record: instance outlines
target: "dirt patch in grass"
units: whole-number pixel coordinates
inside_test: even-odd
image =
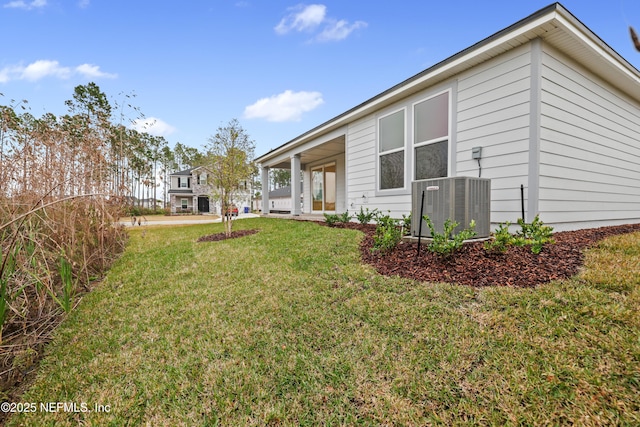
[[[207,242],[220,241],[230,239],[238,238],[258,233],[260,231],[256,229],[252,229],[248,230],[240,230],[232,231],[231,236],[227,236],[224,232],[203,236],[198,239],[197,242]]]
[[[390,276],[399,276],[421,281],[455,283],[473,286],[498,286],[531,287],[554,280],[566,279],[578,273],[584,262],[584,250],[595,245],[599,241],[610,236],[635,232],[640,232],[640,224],[605,227],[554,233],[555,244],[546,244],[540,254],[533,254],[529,247],[510,247],[505,254],[484,251],[483,242],[472,242],[465,244],[461,250],[449,258],[444,259],[427,250],[428,242],[422,242],[420,254],[417,256],[417,243],[404,242],[388,253],[372,252],[375,225],[362,225],[354,223],[336,225],[339,227],[359,229],[366,234],[360,246],[363,260],[373,266],[382,274]]]

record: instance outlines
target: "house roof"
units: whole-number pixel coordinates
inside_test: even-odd
[[[273,190],[269,192],[269,198],[280,198],[291,197],[291,186],[287,186],[285,187],[281,187]]]
[[[284,198],[291,197],[291,186],[284,186],[286,187],[282,187],[269,191],[269,198]],[[300,182],[300,187],[301,194],[302,196],[303,186],[302,182]]]
[[[563,53],[586,66],[592,71],[633,98],[640,99],[640,72],[601,39],[559,3],[554,3],[409,78],[347,111],[327,121],[257,158],[255,162],[263,164],[280,156],[287,151],[321,136],[337,130],[347,124],[451,77],[514,48],[526,44],[535,39],[540,38]]]
[[[190,168],[184,170],[172,173],[169,175],[192,175],[193,170],[197,168]]]
[[[176,172],[169,174],[173,176],[179,175],[182,176],[186,176],[193,175],[193,173],[199,170],[204,169],[205,171],[209,171],[208,170],[206,166],[198,166]]]

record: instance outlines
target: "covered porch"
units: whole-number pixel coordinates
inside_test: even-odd
[[[322,213],[342,213],[348,210],[346,196],[346,170],[345,153],[346,129],[339,129],[314,139],[297,144],[287,144],[264,155],[256,160],[260,164],[263,187],[263,215],[268,214],[271,206],[268,195],[269,170],[274,169],[287,169],[291,171],[291,197],[292,201],[300,200],[302,194],[302,203],[292,203],[290,217],[303,216],[311,220],[324,219]],[[302,180],[302,186],[299,185],[299,176]]]

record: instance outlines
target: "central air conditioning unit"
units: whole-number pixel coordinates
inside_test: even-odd
[[[422,206],[422,214],[429,216],[437,233],[442,233],[444,229],[444,224],[447,219],[455,220],[459,225],[454,232],[458,232],[469,226],[471,221],[475,219],[476,225],[475,229],[478,238],[489,237],[490,233],[490,179],[466,177],[452,177],[412,181],[412,212],[411,235],[415,237],[419,237],[420,222],[422,222],[421,237],[432,237],[426,222],[422,219],[420,214]]]

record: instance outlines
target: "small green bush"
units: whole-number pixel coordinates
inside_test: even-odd
[[[333,226],[340,222],[340,217],[336,214],[329,214],[323,213],[324,218],[325,216],[325,221],[328,226]]]
[[[323,213],[324,217],[325,217],[325,221],[329,226],[333,226],[339,223],[347,223],[351,220],[351,216],[348,212],[348,211],[339,215],[337,214],[329,214]]]
[[[454,230],[460,224],[450,219],[445,220],[443,233],[437,233],[431,220],[426,214],[423,218],[427,224],[431,232],[432,240],[428,247],[429,250],[444,258],[447,258],[462,247],[464,241],[469,239],[477,235],[475,231],[475,220],[472,220],[468,228],[454,234]]]
[[[378,252],[386,253],[394,249],[398,244],[402,238],[401,228],[396,220],[387,215],[378,214],[376,220],[377,224],[376,228],[376,232],[374,236],[374,243],[372,251],[380,251]]]
[[[545,244],[552,244],[556,241],[552,238],[553,228],[544,224],[539,218],[537,214],[531,224],[526,224],[523,219],[518,219],[518,223],[522,229],[514,235],[509,233],[510,222],[506,222],[498,227],[494,233],[494,238],[484,243],[485,250],[495,252],[505,253],[510,245],[517,246],[531,246],[531,251],[535,254],[539,254],[542,250]]]
[[[155,209],[139,207],[135,206],[128,206],[126,209],[127,216],[134,216],[157,215],[169,215],[169,209],[167,208],[164,209],[160,208]]]
[[[408,215],[402,215],[402,232],[403,236],[407,236],[410,235],[411,231],[411,225],[412,217],[410,212]]]
[[[494,234],[493,239],[485,241],[484,246],[485,250],[490,252],[494,252],[505,253],[510,245],[513,244],[513,237],[509,231],[510,222],[500,223]]]
[[[544,224],[539,218],[537,214],[531,224],[527,224],[520,218],[517,223],[521,226],[521,230],[517,232],[515,238],[518,246],[522,244],[531,246],[531,251],[535,254],[539,254],[546,243],[553,244],[555,241],[552,236],[553,232],[553,228]]]
[[[347,210],[342,214],[338,215],[339,221],[339,222],[346,223],[350,222],[350,221],[352,217]]]
[[[360,224],[367,224],[373,220],[376,216],[378,211],[377,209],[373,209],[371,212],[367,207],[365,212],[362,207],[361,205],[360,212],[356,214],[356,217]]]

